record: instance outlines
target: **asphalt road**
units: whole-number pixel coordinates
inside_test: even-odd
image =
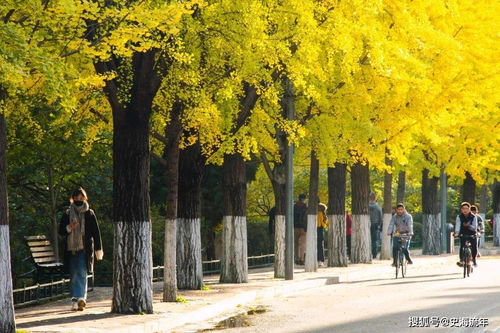
[[[388,263],[387,268],[378,269],[367,277],[360,280],[323,287],[289,297],[274,299],[263,304],[269,311],[247,317],[248,327],[229,328],[219,332],[231,333],[236,332],[294,332],[310,332],[314,333],[333,332],[353,333],[366,332],[451,332],[500,332],[500,257],[480,257],[479,265],[470,278],[464,279],[461,271],[454,263],[454,258],[440,263],[428,261],[423,257],[414,259],[415,265],[409,267],[406,278],[395,280],[393,270]],[[487,326],[478,328],[464,327],[468,318],[476,318],[473,324],[485,324],[487,319]],[[428,323],[429,328],[409,326],[424,326]]]

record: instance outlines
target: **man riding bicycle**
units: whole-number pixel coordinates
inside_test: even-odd
[[[387,231],[387,235],[393,236],[393,261],[392,266],[395,267],[396,265],[396,260],[397,252],[401,243],[401,235],[405,234],[411,238],[413,234],[413,220],[411,215],[405,211],[405,206],[400,202],[396,207],[396,213],[392,217]],[[410,245],[410,238],[406,242],[406,246],[402,249],[408,263],[409,264],[413,264],[408,250]]]
[[[456,220],[454,236],[457,237],[460,235],[460,248],[463,248],[467,239],[471,237],[476,235],[477,231],[477,217],[473,214],[472,214],[470,209],[471,205],[467,202],[463,202],[460,206],[461,213],[457,216]],[[476,268],[477,265],[476,261],[477,251],[477,241],[470,241],[471,247],[471,251],[473,264]],[[464,265],[464,260],[462,251],[460,251],[459,255],[460,261],[456,264],[461,267]]]

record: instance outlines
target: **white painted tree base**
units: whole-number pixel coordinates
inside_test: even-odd
[[[380,259],[383,260],[388,260],[392,258],[391,239],[391,237],[387,235],[388,228],[392,217],[392,214],[384,214],[383,217],[383,223],[381,235],[381,246]]]
[[[112,312],[117,313],[153,313],[152,270],[152,257],[151,224],[150,220],[135,222],[113,222],[114,232],[113,291]]]
[[[284,215],[275,215],[275,228],[274,251],[275,256],[274,259],[274,278],[285,278],[285,248],[286,246],[285,241],[286,223],[286,219]]]
[[[316,272],[318,267],[317,256],[317,215],[307,215],[307,229],[306,244],[305,267],[305,272]]]
[[[441,246],[440,241],[441,229],[440,214],[436,214],[432,215],[428,214],[424,214],[423,217],[422,240],[422,253],[425,255],[439,255],[441,252]]]
[[[351,263],[372,263],[371,243],[370,228],[370,220],[369,215],[352,215],[352,224],[351,247]]]
[[[176,219],[167,219],[165,223],[165,236],[164,247],[165,251],[164,255],[163,290],[163,302],[176,302],[177,296],[176,259]]]
[[[200,218],[177,218],[177,246],[176,250],[177,255],[176,260],[178,264],[177,267],[177,285],[178,289],[189,290],[200,290],[203,284],[202,262],[201,249],[201,235]]]
[[[495,213],[493,219],[494,217],[494,223],[493,228],[494,226],[493,235],[493,240],[494,246],[499,247],[500,245],[500,215],[499,213]]]
[[[13,292],[10,255],[9,230],[9,225],[0,225],[0,332],[13,333],[16,331],[15,326],[15,322],[13,300]]]
[[[329,223],[328,238],[328,267],[346,267],[348,263],[347,258],[346,228],[346,219],[345,215],[329,215],[328,218]]]
[[[223,216],[223,251],[221,261],[221,271],[220,282],[227,283],[246,283],[248,279],[247,239],[247,231],[246,216]]]

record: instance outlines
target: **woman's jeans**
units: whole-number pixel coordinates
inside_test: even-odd
[[[82,250],[75,253],[76,254],[70,253],[70,278],[71,292],[72,300],[76,301],[82,297],[86,301],[87,291],[87,269],[85,252],[86,251]]]

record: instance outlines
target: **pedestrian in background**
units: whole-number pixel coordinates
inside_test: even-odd
[[[297,201],[294,206],[294,232],[295,258],[296,264],[303,265],[305,258],[307,227],[307,206],[305,202],[306,198],[306,194],[300,194]]]
[[[381,208],[376,202],[376,195],[373,191],[369,196],[369,213],[371,225],[370,228],[371,239],[372,255],[375,260],[378,253],[378,248],[377,244],[379,239],[380,239],[379,234],[382,229],[383,217],[383,213]]]
[[[327,206],[322,203],[318,203],[317,222],[317,251],[318,267],[324,267],[324,259],[325,261],[324,252],[324,235],[325,231],[328,227],[327,210]]]

